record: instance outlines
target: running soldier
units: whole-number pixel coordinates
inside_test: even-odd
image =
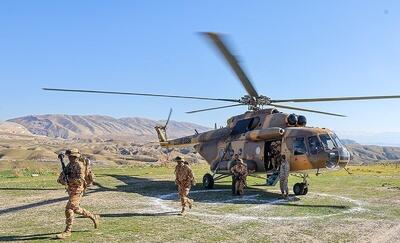
[[[288,180],[290,169],[290,165],[288,161],[286,160],[286,156],[284,155],[280,155],[280,171],[279,175],[280,183],[280,187],[283,199],[288,197]]]
[[[64,231],[56,236],[57,238],[62,239],[67,238],[71,236],[73,222],[75,213],[83,216],[83,217],[91,219],[94,225],[94,228],[98,228],[99,224],[99,215],[95,215],[80,206],[80,202],[84,192],[88,186],[90,186],[93,182],[93,174],[90,167],[90,163],[89,159],[82,157],[78,149],[74,149],[70,150],[67,150],[65,154],[68,156],[69,162],[65,169],[65,171],[61,173],[57,181],[59,183],[66,186],[69,198],[65,211],[66,221],[66,227]]]
[[[180,198],[182,209],[180,214],[184,216],[186,209],[187,206],[191,209],[193,205],[193,199],[190,199],[188,196],[191,186],[194,186],[196,183],[193,173],[191,169],[187,163],[186,165],[184,159],[178,156],[174,159],[177,163],[178,163],[175,168],[175,175],[176,177],[175,182],[177,186],[178,184],[178,191]]]
[[[244,193],[244,189],[247,185],[246,179],[247,179],[248,172],[247,165],[244,163],[242,159],[239,159],[239,163],[238,163],[234,166],[231,168],[231,172],[235,178],[235,195],[243,195]]]

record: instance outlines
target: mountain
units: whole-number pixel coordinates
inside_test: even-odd
[[[354,140],[350,139],[341,139],[341,141],[344,145],[348,146],[347,145],[359,144]]]
[[[17,123],[11,122],[0,122],[0,134],[6,134],[25,135],[32,135],[25,127]]]
[[[391,146],[400,147],[400,132],[380,132],[360,131],[336,131],[340,138],[341,137],[351,139],[357,141],[357,143],[361,144],[370,145]]]
[[[53,138],[94,140],[128,140],[134,142],[144,142],[153,141],[157,139],[156,133],[154,127],[158,124],[164,124],[166,121],[156,121],[148,119],[135,117],[131,118],[123,118],[117,119],[109,116],[93,115],[80,116],[78,115],[48,114],[50,115],[34,115],[11,119],[7,121],[19,124],[26,128],[31,133],[37,135],[42,135]],[[200,133],[211,129],[209,128],[191,123],[184,122],[170,121],[167,128],[167,135],[171,138],[194,134],[195,129]]]
[[[400,147],[381,146],[373,145],[350,144],[346,146],[350,151],[352,155],[353,159],[352,158],[352,163],[356,164],[360,164],[371,163],[382,161],[400,161]]]

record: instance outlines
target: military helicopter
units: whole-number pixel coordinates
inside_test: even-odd
[[[234,104],[186,112],[191,113],[202,112],[238,106],[247,106],[248,112],[229,118],[225,127],[201,133],[174,139],[168,140],[166,130],[171,112],[165,125],[155,127],[161,147],[167,147],[194,146],[195,150],[210,164],[210,173],[205,174],[203,178],[203,187],[210,189],[214,187],[214,182],[230,176],[230,169],[233,165],[231,161],[234,154],[239,154],[255,177],[260,173],[266,174],[266,185],[271,186],[276,184],[278,176],[277,167],[272,163],[273,158],[272,151],[274,144],[279,146],[280,153],[285,155],[289,162],[291,172],[299,175],[304,180],[294,185],[293,190],[296,195],[306,195],[309,187],[307,180],[308,174],[312,170],[333,169],[345,168],[350,159],[350,153],[338,137],[332,130],[325,128],[308,127],[306,117],[302,115],[288,114],[280,112],[275,108],[280,108],[340,117],[345,115],[290,106],[282,103],[295,102],[319,102],[400,98],[400,95],[386,96],[334,97],[324,98],[284,99],[275,99],[259,94],[237,60],[228,47],[223,35],[215,33],[208,32],[204,34],[217,48],[241,82],[247,94],[238,99],[230,99],[172,95],[91,90],[44,88],[44,90],[51,91],[90,93],[160,97],[205,100],[229,102]],[[264,106],[270,106],[264,110]]]

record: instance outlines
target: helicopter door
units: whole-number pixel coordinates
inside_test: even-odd
[[[297,138],[293,138],[293,151],[292,155],[294,158],[293,170],[300,170],[305,167],[306,167],[308,163],[307,156],[307,151],[304,137],[295,137]]]
[[[270,171],[274,169],[272,163],[271,143],[274,141],[267,141],[265,142],[264,151],[264,167],[266,172]]]

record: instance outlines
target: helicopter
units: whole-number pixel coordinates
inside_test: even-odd
[[[347,117],[339,114],[291,106],[284,103],[320,102],[362,100],[389,99],[400,98],[400,95],[382,96],[329,97],[323,98],[275,99],[259,94],[234,55],[221,34],[206,31],[203,35],[209,39],[232,69],[248,94],[238,99],[233,99],[187,96],[158,94],[74,89],[46,88],[42,89],[49,91],[127,95],[219,101],[232,103],[228,105],[191,111],[189,114],[240,106],[247,106],[248,111],[242,114],[233,116],[227,120],[227,126],[201,133],[196,132],[192,135],[168,140],[166,129],[171,115],[171,110],[165,125],[155,127],[161,147],[167,148],[192,146],[207,162],[210,166],[210,173],[206,173],[203,177],[203,186],[208,189],[212,189],[216,181],[231,176],[230,168],[233,166],[232,159],[235,154],[239,155],[247,165],[251,175],[256,176],[261,173],[266,175],[266,186],[273,186],[277,183],[279,172],[273,162],[273,145],[278,145],[280,153],[284,155],[290,164],[290,172],[302,177],[302,182],[294,184],[293,191],[295,195],[306,195],[309,188],[308,173],[316,169],[318,174],[320,170],[345,169],[350,160],[351,156],[347,148],[334,132],[330,129],[307,126],[307,120],[305,116],[280,112],[277,108],[279,108],[339,117]]]

